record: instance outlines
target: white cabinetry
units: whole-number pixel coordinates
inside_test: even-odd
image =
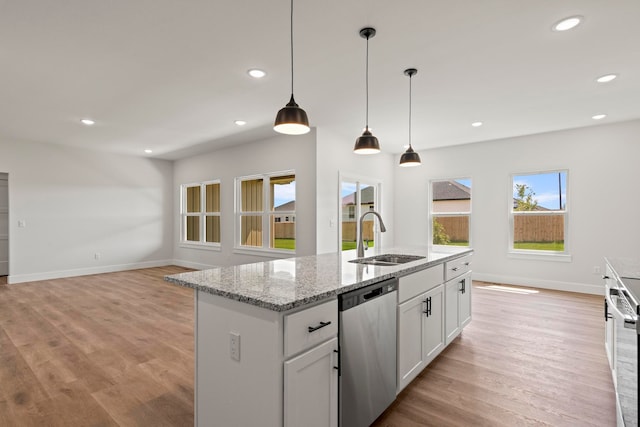
[[[246,426],[259,425],[264,427],[305,426],[335,427],[337,423],[338,387],[338,367],[337,316],[337,299],[291,313],[284,314],[203,292],[196,291],[196,419],[195,426]],[[236,359],[232,354],[230,342],[232,334],[239,343]]]
[[[338,334],[337,301],[333,300],[292,314],[286,315],[284,319],[284,357],[294,356],[284,362],[284,427],[308,426],[327,427],[336,427],[338,422]]]
[[[605,304],[607,308],[605,312],[605,348],[614,382],[616,377],[615,372],[615,330],[616,332],[615,323],[615,317],[609,313],[611,313],[611,309],[608,305],[608,301],[605,296]],[[613,276],[614,278],[613,272],[610,266],[606,264],[606,275],[604,276],[605,284],[605,295],[609,295],[610,289],[612,288]]]
[[[399,288],[398,325],[397,391],[399,392],[415,378],[430,361],[434,359],[444,347],[444,321],[443,317],[444,309],[443,265],[438,265],[400,278]]]
[[[300,426],[317,427],[337,426],[338,418],[337,406],[338,402],[338,338],[332,339],[286,361],[284,365],[284,427],[291,427]]]
[[[472,293],[471,272],[468,271],[462,275],[447,281],[445,284],[445,332],[446,336],[445,345],[447,345],[460,334],[462,330],[471,320],[471,297]]]
[[[408,385],[440,352],[444,347],[443,311],[444,297],[444,285],[439,285],[429,291],[419,295],[399,305],[398,312],[398,392]]]
[[[445,335],[445,345],[447,345],[460,334],[462,330],[471,320],[471,298],[472,292],[471,269],[471,255],[467,255],[447,262],[445,264]]]

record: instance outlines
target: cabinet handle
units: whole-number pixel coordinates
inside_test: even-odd
[[[463,263],[465,264],[463,265],[468,266],[472,263],[468,261],[468,262]]]
[[[460,290],[463,295],[466,291],[466,284],[465,280],[462,280],[459,282],[461,286],[460,289]]]
[[[341,375],[340,364],[340,355],[338,350],[333,350],[333,352],[337,354],[338,360],[338,366],[334,366],[333,368],[338,371],[338,375],[340,376]]]
[[[454,267],[450,270],[455,271],[456,271],[460,268],[458,267]]]
[[[610,279],[610,277],[606,275],[603,275],[602,278],[604,280]]]
[[[326,322],[322,322],[322,320],[319,325],[314,327],[309,326],[308,328],[308,332],[311,333],[322,328],[327,326],[331,324],[331,321]]]
[[[427,315],[425,316],[428,317],[433,313],[431,313],[432,307],[432,297],[428,297],[425,301],[423,301],[426,305],[427,306],[425,311],[422,312]]]

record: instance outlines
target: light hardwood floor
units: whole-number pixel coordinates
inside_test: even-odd
[[[186,270],[178,267],[167,267],[12,285],[0,285],[0,426],[193,426],[193,291],[163,282],[162,276]],[[375,426],[506,426],[529,425],[570,426],[613,426],[615,419],[614,394],[603,345],[602,297],[542,290],[537,293],[514,293],[485,288],[491,284],[474,282],[473,321],[465,330],[398,398],[377,422]]]

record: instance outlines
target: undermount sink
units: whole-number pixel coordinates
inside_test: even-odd
[[[402,264],[426,258],[424,256],[410,255],[388,254],[379,255],[365,258],[360,258],[348,261],[354,263],[376,265],[390,266]]]

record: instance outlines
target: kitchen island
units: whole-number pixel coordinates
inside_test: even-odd
[[[337,389],[339,365],[337,295],[391,278],[400,278],[398,297],[407,300],[438,286],[442,291],[441,330],[442,344],[432,358],[459,333],[470,318],[470,310],[460,310],[469,314],[463,319],[458,312],[458,305],[463,301],[470,306],[470,262],[472,250],[468,248],[452,248],[444,252],[434,252],[426,248],[397,247],[384,249],[384,253],[420,255],[425,258],[399,265],[372,265],[349,262],[357,257],[354,251],[277,260],[184,273],[165,277],[170,283],[195,288],[195,343],[196,347],[195,422],[196,426],[215,425],[235,426],[337,425]],[[408,375],[403,375],[399,366],[399,381],[405,377],[403,386],[427,364],[422,358]],[[461,282],[465,299],[458,300],[459,286],[456,281]],[[446,302],[445,288],[454,290]],[[404,359],[399,345],[398,365]]]

